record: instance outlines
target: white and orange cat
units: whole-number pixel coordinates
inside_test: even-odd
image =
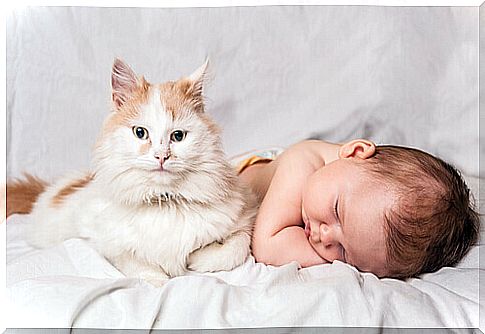
[[[250,252],[251,233],[257,205],[252,193],[239,179],[235,171],[226,159],[222,147],[219,129],[204,111],[203,86],[207,62],[190,76],[174,82],[150,84],[143,77],[139,77],[121,60],[116,59],[112,69],[112,90],[113,110],[106,119],[95,147],[91,171],[64,178],[51,185],[28,175],[26,179],[12,182],[7,185],[7,214],[31,212],[33,223],[25,236],[32,245],[42,248],[51,246],[70,238],[84,238],[126,276],[145,279],[158,286],[171,277],[182,275],[189,269],[200,272],[230,270],[244,262]]]

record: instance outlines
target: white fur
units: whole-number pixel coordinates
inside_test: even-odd
[[[239,180],[235,172],[225,159],[218,133],[211,131],[207,121],[189,109],[181,112],[181,117],[174,119],[166,112],[157,89],[151,87],[149,103],[141,106],[140,116],[129,126],[122,126],[109,133],[104,133],[94,153],[93,169],[89,173],[95,176],[87,185],[64,198],[61,204],[54,205],[52,201],[59,191],[84,175],[75,175],[61,179],[46,190],[36,202],[32,213],[35,222],[28,234],[29,241],[37,247],[48,247],[69,238],[84,238],[126,275],[144,278],[155,284],[161,284],[168,278],[184,274],[188,268],[199,271],[229,270],[242,263],[249,254],[252,229],[256,208],[255,197]],[[150,133],[150,148],[146,154],[140,155],[139,151],[144,142],[134,136],[131,126],[144,126]],[[160,166],[154,154],[170,149],[172,156],[164,166],[164,171],[153,171]],[[169,143],[170,133],[176,129],[188,130],[187,136],[183,141]]]

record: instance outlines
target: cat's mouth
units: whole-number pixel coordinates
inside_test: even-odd
[[[170,172],[169,170],[161,165],[159,166],[157,167],[159,168],[154,168],[149,171],[153,172],[160,173],[165,173]]]

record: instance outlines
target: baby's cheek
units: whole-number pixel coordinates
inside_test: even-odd
[[[307,216],[306,215],[306,214],[303,203],[301,205],[302,215],[302,219],[305,220]]]

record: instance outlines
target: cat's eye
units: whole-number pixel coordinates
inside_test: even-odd
[[[144,140],[148,139],[148,130],[142,127],[136,126],[135,125],[132,129],[135,136],[140,139]]]
[[[186,134],[187,133],[181,130],[175,130],[171,135],[171,140],[175,142],[179,142],[183,140],[185,138]]]

